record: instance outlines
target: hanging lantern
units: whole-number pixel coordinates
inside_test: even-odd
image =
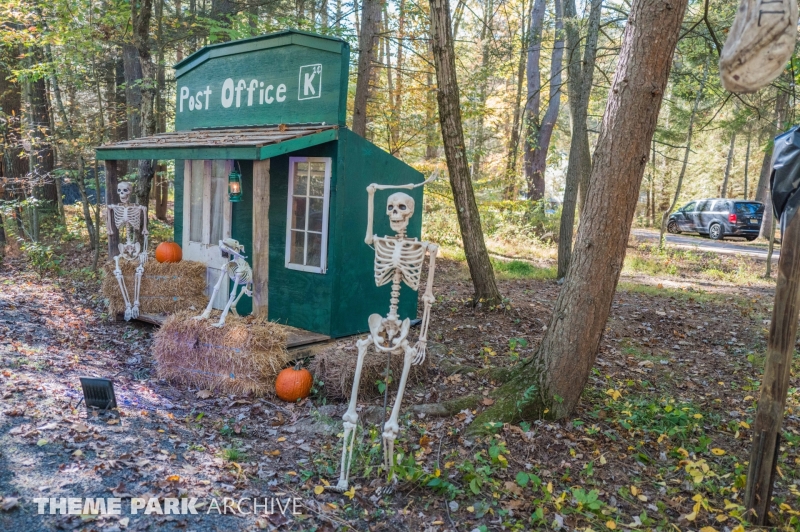
[[[238,171],[234,168],[229,175],[228,182],[228,186],[229,200],[232,202],[240,202],[242,198],[241,175]]]

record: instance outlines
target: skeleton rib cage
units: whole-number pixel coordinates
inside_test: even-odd
[[[401,273],[403,282],[415,291],[419,289],[422,267],[428,247],[427,243],[411,240],[388,237],[374,237],[375,259],[375,278],[376,286],[382,286],[392,282],[396,271]]]

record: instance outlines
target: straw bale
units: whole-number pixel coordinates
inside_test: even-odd
[[[321,390],[324,395],[331,399],[348,399],[351,392],[357,360],[357,352],[347,352],[337,346],[333,346],[316,355],[309,367],[316,380],[324,383]],[[366,355],[363,363],[359,389],[360,395],[365,399],[373,398],[382,395],[377,388],[377,381],[385,380],[387,361],[388,354],[380,352],[370,348]],[[392,381],[389,388],[396,387],[402,374],[403,364],[403,358],[402,354],[392,354],[390,362]],[[408,384],[419,382],[426,375],[428,357],[423,364],[411,367]]]
[[[219,312],[215,311],[209,320],[193,320],[193,312],[181,312],[170,316],[155,335],[152,350],[157,367],[157,375],[174,383],[240,395],[249,393],[258,396],[274,394],[274,381],[277,374],[290,361],[286,346],[287,331],[281,325],[251,316],[243,317],[228,314],[224,328],[211,327],[219,319]]]
[[[148,260],[145,264],[140,289],[140,313],[145,314],[168,314],[193,308],[199,312],[203,310],[208,303],[208,297],[204,294],[206,287],[206,267],[203,263],[192,261],[183,261],[176,263],[160,263],[154,260]],[[125,307],[118,283],[113,273],[115,266],[113,260],[104,266],[104,277],[100,292],[108,302],[108,311],[111,316],[124,312]],[[121,261],[120,265],[131,302],[134,295],[136,262]]]

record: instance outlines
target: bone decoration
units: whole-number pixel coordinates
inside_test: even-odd
[[[413,198],[402,192],[393,193],[388,198],[386,212],[395,235],[382,237],[373,234],[374,195],[376,190],[403,188],[412,189],[436,179],[436,174],[423,183],[395,186],[371,184],[368,188],[368,212],[366,244],[375,246],[374,274],[376,285],[381,286],[391,283],[391,292],[387,317],[372,313],[368,319],[370,334],[357,342],[358,355],[349,405],[343,417],[344,435],[339,481],[332,489],[343,492],[348,489],[356,428],[358,421],[357,406],[358,392],[364,360],[370,347],[376,354],[382,353],[388,356],[402,354],[404,362],[396,399],[382,433],[384,467],[389,481],[396,483],[392,475],[394,463],[394,443],[400,430],[398,421],[401,406],[411,366],[423,363],[425,359],[430,310],[435,298],[432,291],[438,245],[406,236],[408,224],[415,211],[415,203]],[[410,318],[401,319],[398,312],[401,283],[405,284],[415,291],[419,289],[422,268],[426,255],[429,255],[429,267],[426,288],[422,298],[424,305],[419,337],[413,345],[409,338]]]
[[[737,93],[747,93],[754,92],[768,85],[782,73],[794,50],[797,37],[798,8],[797,0],[741,0],[736,17],[731,27],[720,57],[719,65],[722,84],[727,90]]]
[[[213,307],[213,302],[222,286],[223,282],[233,281],[234,285],[228,300],[218,322],[211,326],[219,328],[224,326],[228,313],[232,310],[236,314],[235,308],[242,296],[252,297],[253,281],[253,271],[245,259],[244,246],[232,238],[227,238],[218,242],[222,256],[228,260],[224,270],[214,288],[206,308],[202,314],[193,319],[198,320],[204,320],[209,318]]]
[[[147,260],[148,243],[147,214],[146,207],[128,202],[133,191],[133,185],[129,182],[119,182],[117,188],[117,192],[120,199],[120,204],[107,206],[107,229],[109,234],[117,233],[120,237],[119,254],[114,257],[115,267],[113,273],[119,285],[125,305],[124,318],[127,321],[138,318],[140,313],[140,306],[139,295],[144,266]],[[120,260],[139,263],[135,271],[134,292],[134,299],[132,303],[120,267]],[[140,232],[143,238],[143,245],[139,243],[138,238]]]

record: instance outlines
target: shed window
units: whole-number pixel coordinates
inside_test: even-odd
[[[326,272],[326,262],[331,165],[331,158],[305,157],[290,157],[290,164],[288,190],[286,249],[285,264],[287,268],[310,272],[321,273]]]

